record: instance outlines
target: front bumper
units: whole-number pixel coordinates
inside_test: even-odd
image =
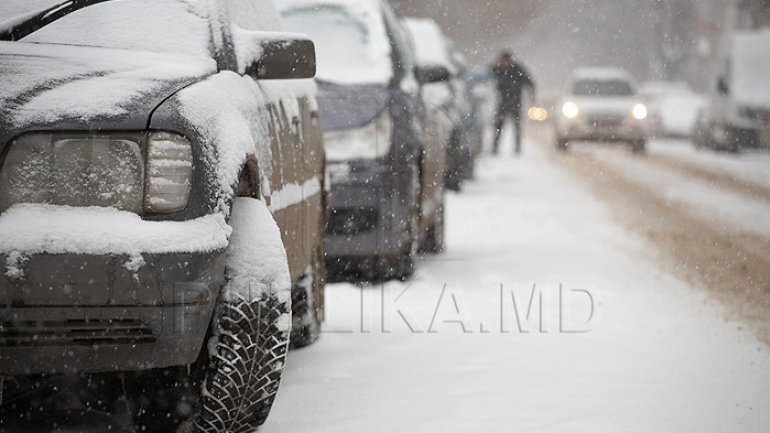
[[[562,138],[570,140],[601,141],[629,141],[642,140],[646,138],[648,134],[648,127],[646,122],[619,116],[582,116],[572,120],[562,120],[559,133]]]
[[[350,258],[399,257],[409,250],[411,243],[408,224],[414,208],[414,198],[410,196],[411,172],[400,173],[385,164],[373,164],[365,169],[343,168],[344,174],[340,173],[340,167],[346,167],[344,163],[331,165],[331,190],[330,199],[331,215],[327,223],[326,244],[327,258]]]
[[[224,280],[224,253],[143,255],[144,265],[134,272],[125,266],[131,258],[124,256],[34,255],[23,261],[23,279],[13,278],[7,274],[0,277],[0,376],[64,373],[126,371],[189,365],[197,358],[207,333],[216,301]],[[0,254],[0,263],[7,263],[8,257]]]

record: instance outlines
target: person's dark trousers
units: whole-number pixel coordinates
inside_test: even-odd
[[[498,108],[495,118],[495,137],[493,151],[494,155],[498,153],[500,141],[502,137],[502,133],[505,122],[508,117],[511,117],[514,123],[515,131],[515,149],[516,153],[521,153],[522,127],[520,110],[516,108]]]

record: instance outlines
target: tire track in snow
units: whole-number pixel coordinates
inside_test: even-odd
[[[698,178],[711,183],[728,190],[743,194],[753,199],[759,199],[770,202],[770,187],[765,186],[743,179],[734,176],[728,173],[708,168],[703,165],[693,161],[688,161],[682,158],[670,155],[654,154],[650,154],[646,159],[651,162],[665,168],[679,171],[689,177]]]
[[[622,223],[646,237],[667,266],[679,275],[705,289],[725,306],[729,318],[745,322],[755,330],[760,340],[770,346],[770,239],[745,233],[737,227],[711,223],[701,211],[691,209],[687,204],[667,198],[662,190],[653,187],[633,176],[632,172],[618,165],[620,158],[611,161],[588,151],[559,155],[554,152],[552,160],[587,185],[611,207]]]

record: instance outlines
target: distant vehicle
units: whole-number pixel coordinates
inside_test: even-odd
[[[281,32],[273,4],[266,0],[230,0],[223,2],[168,0],[78,1],[63,7],[28,11],[16,19],[2,15],[26,0],[0,3],[0,63],[4,81],[0,88],[0,367],[0,389],[9,403],[15,394],[42,393],[41,398],[57,398],[43,382],[64,373],[101,375],[76,391],[85,408],[113,408],[104,395],[124,394],[137,417],[136,426],[154,426],[150,430],[203,432],[250,433],[266,420],[279,386],[294,320],[293,345],[306,345],[317,339],[322,313],[324,271],[322,258],[324,161],[314,84],[315,56],[313,43],[301,36]],[[114,380],[123,386],[121,393],[89,394],[110,372],[125,372]]]
[[[331,188],[331,214],[327,229],[326,252],[330,273],[345,279],[383,280],[395,278],[406,279],[412,274],[417,253],[421,248],[430,252],[442,249],[444,232],[444,180],[446,152],[444,138],[434,134],[420,94],[421,86],[448,80],[449,72],[443,67],[425,69],[416,67],[409,34],[388,1],[380,0],[283,0],[280,5],[285,24],[290,29],[307,33],[314,39],[318,50],[318,73],[319,99]]]
[[[640,89],[640,96],[649,110],[649,127],[651,135],[658,137],[685,138],[691,137],[697,116],[706,104],[706,97],[693,92],[687,83],[681,82],[649,82],[642,85]]]
[[[627,142],[634,152],[643,152],[646,146],[648,110],[637,94],[635,81],[629,73],[621,69],[613,68],[583,68],[575,71],[568,80],[563,91],[560,114],[556,119],[557,149],[567,150],[570,141],[612,141]]]
[[[694,136],[695,147],[705,147],[724,151],[737,152],[746,148],[770,147],[770,59],[770,30],[766,29],[761,31],[739,32],[731,37],[729,54],[722,66],[722,72],[716,81],[707,106],[698,114]]]
[[[472,114],[471,96],[466,81],[467,65],[461,54],[454,49],[435,21],[428,19],[407,18],[405,22],[413,37],[417,63],[420,68],[443,67],[450,72],[451,77],[450,81],[423,86],[422,93],[429,116],[433,117],[432,121],[436,126],[431,133],[441,135],[447,142],[446,187],[458,192],[464,179],[472,178],[476,144],[480,136]]]

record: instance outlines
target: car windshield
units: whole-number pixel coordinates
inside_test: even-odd
[[[393,68],[390,56],[390,47],[380,13],[376,17],[358,13],[343,6],[329,4],[312,6],[297,6],[283,11],[284,23],[287,29],[308,34],[316,43],[318,67],[317,78],[322,81],[346,84],[357,83],[386,83],[393,77]]]
[[[619,97],[628,96],[633,96],[633,90],[631,84],[624,80],[614,79],[612,80],[580,80],[575,83],[573,89],[573,95],[579,96]]]
[[[78,10],[21,39],[22,42],[59,44],[89,46],[206,56],[211,56],[211,34],[204,1],[196,0],[120,0],[101,3]],[[31,2],[24,0],[3,0],[0,10],[0,21],[8,20],[55,5],[57,1],[36,0]]]

